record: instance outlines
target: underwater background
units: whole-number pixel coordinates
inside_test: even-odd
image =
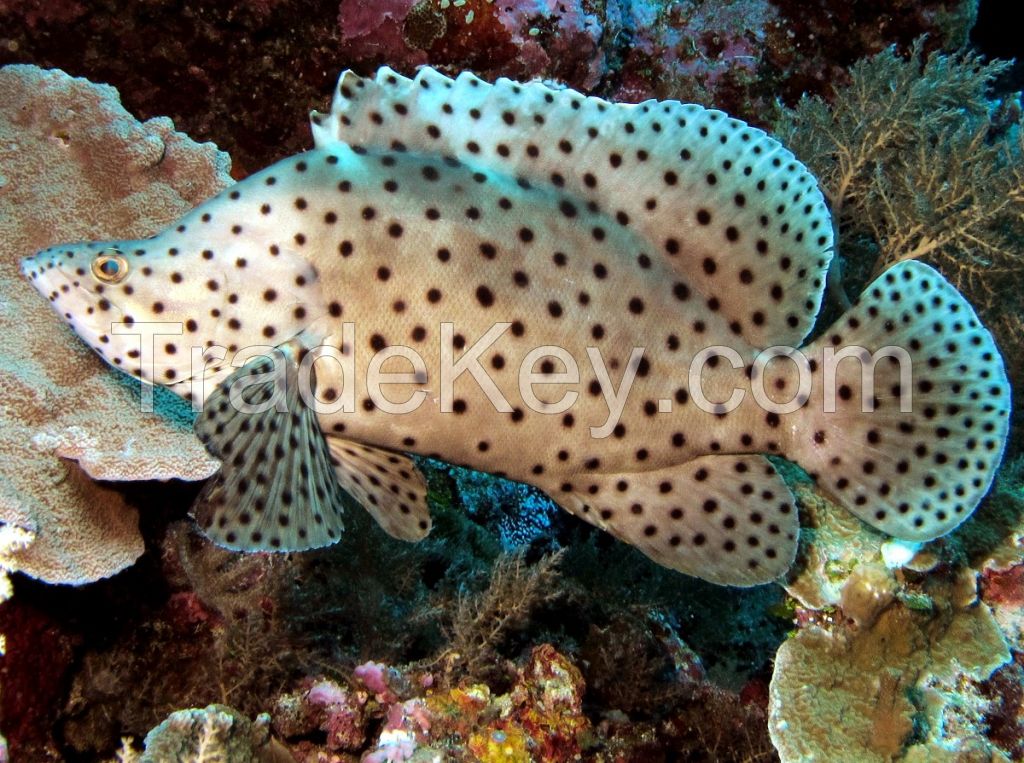
[[[854,297],[873,274],[910,253],[935,266],[966,295],[998,340],[1015,393],[1024,374],[1024,153],[1021,42],[1001,5],[962,0],[676,0],[381,0],[256,0],[246,3],[0,0],[0,64],[31,64],[0,69],[0,318],[5,399],[0,414],[0,568],[9,573],[0,604],[0,731],[5,739],[0,758],[18,761],[805,761],[1024,761],[1024,468],[1017,411],[997,483],[970,520],[949,535],[910,551],[832,505],[797,468],[785,473],[800,502],[802,534],[798,563],[782,582],[747,589],[716,586],[661,568],[642,554],[560,511],[539,490],[436,462],[426,462],[434,527],[428,540],[412,545],[393,540],[357,511],[339,545],[298,555],[238,554],[218,548],[196,531],[187,511],[215,465],[191,435],[189,410],[170,395],[157,395],[157,415],[138,414],[138,385],[118,378],[61,326],[16,270],[18,259],[58,240],[149,234],[232,182],[310,146],[308,112],[326,107],[341,69],[369,74],[384,63],[406,74],[428,62],[445,73],[551,79],[613,101],[671,98],[714,106],[778,136],[817,177],[836,217],[845,293]],[[68,348],[58,363],[40,358],[40,339],[60,331]]]

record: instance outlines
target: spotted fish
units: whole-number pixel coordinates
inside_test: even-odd
[[[346,494],[358,500],[392,536],[417,541],[431,529],[424,481],[411,455],[435,457],[536,485],[572,514],[635,546],[662,565],[721,584],[753,585],[785,574],[795,558],[799,528],[795,499],[766,453],[796,461],[842,506],[892,537],[921,541],[945,534],[969,516],[991,484],[1007,435],[1009,390],[1000,353],[968,303],[939,273],[921,262],[900,262],[871,283],[851,311],[809,344],[833,250],[830,216],[813,176],[776,140],[719,111],[671,101],[621,105],[540,83],[484,82],[468,72],[453,80],[425,67],[412,80],[383,67],[371,80],[343,73],[329,114],[312,113],[315,149],[275,164],[214,197],[151,239],[56,246],[25,260],[23,270],[77,333],[115,367],[203,404],[195,430],[223,465],[193,508],[199,524],[216,543],[242,550],[299,550],[327,545],[342,537]],[[277,351],[241,365],[240,352],[254,345]],[[912,371],[899,358],[870,355],[887,346],[903,349]],[[772,360],[763,349],[801,348]],[[388,382],[372,389],[367,376],[384,373]]]

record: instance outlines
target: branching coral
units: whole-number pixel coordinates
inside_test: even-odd
[[[831,105],[818,98],[805,98],[792,110],[785,110],[774,129],[815,173],[831,205],[845,242],[842,247],[856,278],[872,277],[895,262],[918,257],[935,263],[975,302],[988,307],[1024,278],[1024,172],[1020,125],[1006,129],[1000,107],[986,99],[987,86],[1008,67],[1002,62],[984,63],[979,56],[967,53],[922,57],[923,41],[917,41],[907,61],[890,49],[856,64],[850,70],[850,84],[837,89]]]
[[[140,627],[125,632],[109,642],[91,646],[79,653],[64,707],[61,735],[65,744],[80,754],[105,750],[121,735],[141,736],[174,709],[220,702],[252,715],[264,709],[267,697],[274,696],[295,676],[310,668],[305,651],[289,639],[288,622],[280,613],[276,599],[293,571],[285,557],[234,554],[200,537],[188,522],[171,524],[163,551],[163,574],[171,588],[170,594]]]
[[[284,588],[293,576],[296,562],[280,556],[263,554],[241,555],[216,546],[183,521],[170,527],[164,550],[183,571],[190,590],[182,595],[192,596],[216,618],[212,632],[212,647],[207,652],[209,662],[204,680],[215,687],[218,701],[246,710],[259,708],[262,698],[280,691],[286,679],[306,655],[299,647],[290,641],[289,625],[281,614],[279,604]]]

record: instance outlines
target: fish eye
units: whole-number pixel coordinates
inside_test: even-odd
[[[120,282],[128,276],[129,266],[127,260],[118,249],[107,249],[98,254],[92,263],[91,268],[92,275],[98,280],[107,284],[115,284]]]

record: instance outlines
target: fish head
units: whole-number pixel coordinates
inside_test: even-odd
[[[112,333],[112,327],[116,324],[143,319],[143,313],[131,314],[142,296],[134,294],[136,278],[132,278],[133,264],[126,246],[117,242],[89,242],[52,246],[22,260],[21,267],[23,274],[75,332],[109,363],[121,366],[129,350],[128,336]]]
[[[44,249],[22,261],[22,272],[70,327],[109,364],[146,382],[163,385],[188,398],[191,380],[228,376],[233,359],[256,354],[255,348],[276,347],[301,333],[316,316],[320,303],[316,269],[292,251],[269,252],[266,247],[245,239],[219,241],[216,247],[208,237],[195,246],[172,229],[152,239],[64,244]]]

